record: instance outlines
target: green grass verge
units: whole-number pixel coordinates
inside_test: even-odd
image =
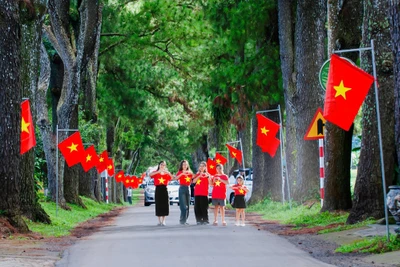
[[[29,220],[26,220],[29,228],[32,232],[36,232],[48,237],[51,236],[58,237],[62,236],[69,235],[71,230],[79,224],[83,222],[93,218],[101,214],[106,213],[113,209],[114,207],[127,205],[127,203],[120,205],[113,204],[99,203],[89,198],[81,197],[87,209],[83,209],[82,207],[72,204],[67,205],[71,207],[71,211],[68,211],[58,208],[58,214],[56,217],[56,204],[53,202],[39,202],[45,211],[50,217],[52,222],[50,225],[41,223],[36,223]],[[133,205],[138,202],[139,198],[138,190],[134,190],[132,199]]]
[[[335,252],[348,253],[360,252],[363,253],[383,253],[393,251],[400,250],[400,236],[391,234],[390,239],[389,243],[386,236],[382,237],[382,236],[371,238],[369,238],[346,245],[343,245],[336,249]]]

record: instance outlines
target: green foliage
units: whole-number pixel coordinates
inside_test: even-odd
[[[361,252],[362,253],[383,253],[393,251],[400,250],[400,237],[395,234],[390,236],[390,242],[387,241],[387,237],[382,237],[382,236],[364,239],[360,241],[356,241],[351,244],[341,246],[335,250],[336,252],[347,253]]]
[[[58,208],[58,216],[56,216],[56,204],[53,202],[40,202],[40,203],[47,214],[49,215],[52,222],[50,225],[41,223],[37,223],[27,220],[27,224],[30,230],[34,232],[37,232],[45,236],[54,236],[56,237],[68,235],[72,229],[80,223],[112,210],[117,205],[111,204],[99,203],[91,199],[85,197],[81,197],[87,208],[88,209],[84,209],[78,205],[70,204],[69,205],[73,211],[68,211]]]

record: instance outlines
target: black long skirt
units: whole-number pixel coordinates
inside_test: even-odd
[[[167,189],[167,187],[163,185],[158,185],[160,186],[156,186],[155,193],[155,212],[156,216],[168,216],[169,214],[169,197]]]

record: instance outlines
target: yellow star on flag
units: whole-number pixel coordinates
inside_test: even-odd
[[[160,184],[164,184],[165,179],[161,178],[159,179],[158,179]]]
[[[216,186],[220,186],[221,182],[220,181],[216,181],[215,184]]]
[[[70,149],[70,153],[72,153],[74,151],[78,151],[77,147],[78,145],[73,143],[70,145],[72,146],[66,147]]]
[[[198,179],[196,183],[196,185],[200,185],[201,181],[201,179]]]
[[[104,160],[104,158],[102,157],[100,157],[99,162],[103,162]]]
[[[243,194],[245,192],[243,191],[245,190],[241,189],[239,190],[240,194]]]
[[[86,160],[86,162],[89,162],[91,160],[92,156],[91,155],[87,155]]]
[[[129,179],[125,179],[127,180],[124,182],[129,183],[130,182]]]
[[[110,171],[112,169],[112,165],[108,165],[109,166],[107,167]]]
[[[118,178],[121,178],[122,177],[121,173],[119,176],[118,174]]]
[[[222,162],[220,161],[222,160],[218,159],[215,161],[219,164]]]
[[[266,129],[265,125],[262,129],[261,127],[261,131],[263,135],[264,133],[267,137],[268,134],[267,133],[271,130]]]
[[[210,165],[210,169],[213,169],[215,167],[212,165]]]
[[[336,91],[335,98],[339,96],[339,95],[343,97],[345,100],[346,98],[346,92],[352,89],[353,88],[345,87],[342,79],[339,86],[334,86],[334,88]]]
[[[232,152],[233,157],[236,157],[237,153],[236,152]]]
[[[188,177],[185,178],[186,182],[190,182],[190,178]]]
[[[29,130],[28,128],[30,124],[31,123],[27,123],[22,116],[21,125],[21,132],[25,132],[29,134]]]

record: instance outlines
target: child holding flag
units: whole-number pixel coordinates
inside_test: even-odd
[[[245,226],[245,207],[246,209],[245,194],[249,191],[248,188],[244,185],[244,181],[243,177],[239,175],[236,179],[238,183],[230,187],[234,190],[235,199],[234,197],[234,202],[232,206],[236,209],[236,220],[235,225],[238,226]],[[241,219],[241,224],[240,222]]]

